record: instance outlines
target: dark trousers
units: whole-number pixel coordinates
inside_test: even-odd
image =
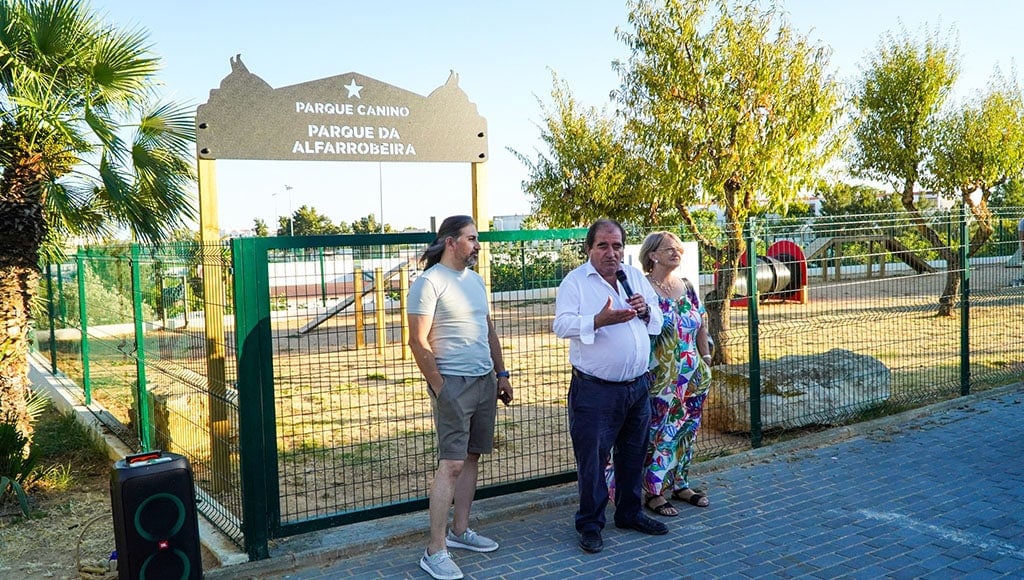
[[[575,525],[578,532],[603,530],[605,523],[605,509],[609,499],[604,470],[613,449],[616,497],[615,522],[622,524],[630,523],[638,517],[642,504],[642,474],[647,445],[650,416],[649,379],[647,375],[627,385],[609,385],[577,377],[574,372],[568,395],[568,410],[569,426],[578,472],[579,509],[575,516]]]

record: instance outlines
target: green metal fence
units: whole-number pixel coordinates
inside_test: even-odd
[[[269,540],[297,533],[424,508],[436,462],[429,398],[408,348],[403,301],[410,280],[417,274],[416,259],[434,235],[422,234],[234,239],[229,247],[182,244],[156,248],[135,246],[82,250],[73,264],[48,266],[43,291],[51,293],[52,330],[38,337],[40,351],[50,352],[54,367],[83,385],[83,397],[104,406],[108,423],[134,448],[150,446],[183,452],[195,465],[203,512],[256,558],[266,557]],[[748,246],[759,256],[784,239],[808,252],[802,290],[783,299],[770,292],[725,307],[726,329],[715,338],[733,359],[718,368],[697,450],[698,460],[728,454],[814,429],[897,410],[1020,379],[1024,373],[1024,272],[1006,265],[1017,248],[1016,213],[1002,216],[993,235],[967,267],[949,270],[940,250],[961,251],[960,239],[977,226],[956,213],[937,213],[927,219],[944,246],[925,243],[910,220],[890,215],[785,222],[756,220],[748,228]],[[495,453],[481,464],[479,498],[574,480],[575,469],[564,416],[568,379],[567,344],[553,337],[554,290],[564,274],[581,263],[583,230],[481,232],[487,250],[480,269],[492,286],[492,312],[512,374],[517,401],[498,411]],[[760,374],[790,359],[841,351],[873,361],[848,373],[851,385],[870,373],[886,375],[885,390],[861,392],[835,383],[829,395],[783,392]],[[201,267],[224,271],[224,337],[205,335]],[[950,272],[961,285],[950,316],[934,316]],[[704,256],[699,281],[703,295],[714,286],[714,262]],[[225,352],[224,386],[211,371],[207,353]],[[759,265],[755,259],[745,273],[747,288],[759,287]],[[741,390],[726,385],[728,376],[745,377]]]
[[[69,263],[46,265],[40,292],[47,296],[49,319],[37,313],[39,350],[50,355],[52,370],[66,375],[81,387],[79,404],[88,405],[98,420],[132,450],[164,449],[187,456],[192,466],[202,513],[239,544],[243,544],[241,482],[237,468],[238,458],[237,434],[227,430],[220,432],[211,425],[209,409],[225,407],[237,426],[237,398],[232,390],[211,388],[207,355],[212,345],[204,327],[202,267],[219,265],[229,272],[228,246],[179,243],[160,246],[120,245],[80,249]],[[233,383],[236,367],[233,343],[216,345],[227,352],[226,378]],[[224,450],[231,459],[216,462],[214,450]],[[229,312],[234,309],[230,303],[222,305]]]

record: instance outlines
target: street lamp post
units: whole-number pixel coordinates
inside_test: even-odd
[[[289,227],[289,235],[294,237],[294,233],[293,224],[294,216],[292,206],[292,193],[291,195],[292,186],[285,184],[284,187],[288,194],[289,210],[289,215],[288,219]]]

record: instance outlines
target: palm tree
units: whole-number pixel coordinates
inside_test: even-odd
[[[74,236],[96,238],[127,229],[136,240],[153,243],[194,215],[192,195],[195,172],[192,160],[194,117],[184,106],[157,103],[153,90],[160,60],[151,52],[144,30],[120,30],[106,23],[81,0],[0,0],[0,204],[0,420],[15,418],[20,432],[32,432],[24,406],[28,391],[27,370],[29,306],[38,285],[40,257],[59,256],[63,242]]]

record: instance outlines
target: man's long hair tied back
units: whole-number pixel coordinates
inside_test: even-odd
[[[462,229],[470,225],[475,225],[473,217],[465,215],[456,215],[445,218],[442,222],[439,228],[435,239],[419,258],[420,265],[424,269],[428,269],[436,264],[440,261],[446,246],[447,239],[451,237],[458,237]]]

